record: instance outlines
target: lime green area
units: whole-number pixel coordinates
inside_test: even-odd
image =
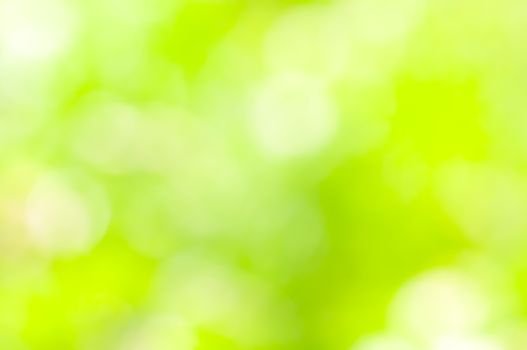
[[[523,350],[527,348],[527,40],[527,5],[521,0],[287,0],[0,0],[0,350]]]

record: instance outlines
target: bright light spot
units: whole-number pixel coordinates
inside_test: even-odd
[[[9,167],[4,168],[0,175],[0,254],[3,259],[17,257],[20,253],[25,252],[28,247],[27,236],[23,235],[26,227],[26,201],[27,190],[32,184],[34,180],[34,176],[39,174],[39,170],[37,165],[25,159],[21,159],[17,162],[15,162]]]
[[[520,248],[527,244],[524,233],[527,226],[527,184],[518,176],[513,173],[479,165],[464,163],[455,163],[447,166],[439,173],[439,180],[438,187],[439,197],[448,212],[468,236],[479,242],[487,244],[489,247],[506,250],[509,255],[515,247]]]
[[[13,59],[31,62],[52,58],[66,50],[73,39],[76,25],[74,15],[69,4],[52,1],[30,1],[13,0],[2,3],[0,7],[0,45],[3,55]]]
[[[294,311],[289,309],[287,303],[279,302],[273,299],[268,286],[246,274],[240,271],[223,266],[216,261],[208,261],[197,254],[187,253],[176,258],[162,269],[153,294],[153,302],[156,308],[164,311],[173,310],[198,327],[203,326],[231,339],[240,345],[240,348],[255,348],[270,341],[281,341],[296,335],[297,326]]]
[[[415,345],[403,338],[393,335],[386,334],[382,334],[365,338],[358,342],[351,350],[419,350]]]
[[[183,123],[178,122],[182,112],[175,110],[142,110],[133,105],[119,101],[114,96],[98,93],[92,95],[80,104],[76,113],[79,121],[75,128],[74,136],[72,141],[74,150],[79,158],[104,171],[112,173],[119,173],[138,170],[155,172],[169,170],[176,163],[180,166],[183,156],[189,157],[185,147],[191,147],[185,143],[192,139],[194,130]]]
[[[176,271],[169,271],[168,279],[160,281],[164,284],[161,289],[163,294],[160,301],[169,303],[164,306],[169,308],[172,306],[193,322],[199,324],[211,324],[228,319],[230,314],[238,311],[243,300],[240,288],[240,283],[223,268],[209,267],[206,269],[198,268],[195,266],[187,266],[184,262],[183,265],[176,265]],[[191,269],[191,271],[182,271],[185,267]],[[217,302],[221,299],[221,303]]]
[[[264,84],[258,93],[251,110],[251,126],[258,143],[264,151],[270,155],[278,157],[293,157],[312,153],[318,151],[329,143],[335,131],[336,125],[336,115],[326,90],[321,82],[305,75],[295,74],[287,74],[276,77]]]
[[[191,350],[195,348],[196,342],[196,337],[192,328],[185,320],[175,316],[167,315],[158,315],[149,319],[140,327],[131,331],[125,339],[120,349],[125,350]]]
[[[505,348],[500,344],[490,339],[470,337],[446,336],[445,337],[441,337],[436,341],[435,341],[432,349],[435,350],[501,350]]]
[[[361,0],[347,3],[347,12],[350,29],[357,38],[365,43],[374,44],[400,44],[404,41],[406,36],[420,18],[420,14],[426,2],[422,0]]]
[[[129,170],[133,165],[133,159],[137,156],[137,152],[132,152],[132,149],[142,142],[140,133],[141,129],[141,118],[138,111],[132,106],[112,101],[102,100],[94,96],[94,98],[86,102],[86,106],[81,111],[81,120],[78,129],[78,133],[75,138],[75,143],[74,147],[77,152],[79,157],[100,168],[111,172]]]
[[[299,70],[330,77],[336,77],[347,69],[351,42],[347,31],[336,21],[327,7],[317,6],[304,6],[306,7],[295,8],[284,15],[275,23],[268,33],[265,44],[265,58],[268,65],[275,70],[285,72]]]
[[[454,271],[445,270],[432,272],[412,281],[401,290],[393,301],[390,311],[390,319],[392,327],[410,335],[421,337],[426,339],[447,333],[470,331],[477,329],[486,322],[490,312],[489,302],[475,283],[463,275]]]
[[[88,250],[98,241],[105,231],[109,216],[107,204],[101,190],[94,184],[83,180],[76,189],[76,182],[59,173],[50,173],[42,176],[37,182],[30,194],[27,202],[26,221],[29,236],[37,248],[44,252],[52,254],[67,254],[84,252]]]

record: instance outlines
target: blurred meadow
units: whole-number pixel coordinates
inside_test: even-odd
[[[527,350],[527,1],[513,0],[0,0],[0,350]]]

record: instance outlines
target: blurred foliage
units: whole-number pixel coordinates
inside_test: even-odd
[[[525,113],[527,4],[519,0],[335,0],[331,1],[279,0],[0,0],[0,349],[15,350],[217,350],[524,350],[527,346],[527,121]]]

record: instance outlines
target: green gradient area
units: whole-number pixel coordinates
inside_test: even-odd
[[[527,348],[527,130],[526,115],[527,5],[519,0],[342,0],[338,1],[180,0],[0,0],[0,350],[523,350]]]

